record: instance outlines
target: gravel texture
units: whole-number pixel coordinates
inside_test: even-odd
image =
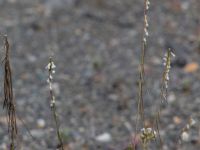
[[[24,150],[55,150],[58,144],[51,115],[48,92],[49,88],[46,82],[48,73],[45,69],[49,56],[53,55],[56,66],[56,72],[53,86],[55,90],[56,103],[66,150],[123,150],[130,141],[130,136],[134,134],[137,110],[136,102],[137,98],[138,68],[141,45],[143,18],[143,0],[0,0],[0,33],[8,35],[11,46],[11,59],[13,71],[13,82],[18,118],[19,133],[17,149]],[[164,139],[164,150],[198,150],[200,146],[199,120],[200,116],[200,96],[199,92],[200,86],[200,69],[188,72],[184,69],[186,65],[193,63],[200,64],[200,5],[199,0],[151,0],[151,5],[149,13],[150,22],[148,45],[145,68],[146,74],[146,85],[144,93],[145,111],[149,119],[153,116],[155,108],[154,103],[159,100],[160,84],[162,69],[162,58],[167,48],[171,47],[176,55],[172,63],[172,67],[170,76],[169,103],[162,108],[161,116],[161,134]],[[191,116],[197,121],[196,126],[189,132],[190,138],[188,142],[177,143],[181,129],[186,125]],[[0,125],[0,149],[5,150],[8,141],[5,117],[5,113],[1,108]],[[158,149],[157,143],[153,143],[151,149]],[[0,71],[2,81],[3,71],[2,67]],[[3,50],[0,57],[3,58]],[[27,127],[30,132],[33,137],[27,131]],[[24,123],[20,123],[23,118]]]

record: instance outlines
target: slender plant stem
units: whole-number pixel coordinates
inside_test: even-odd
[[[138,103],[137,110],[138,110],[136,118],[135,135],[134,140],[135,143],[136,139],[138,127],[139,118],[140,118],[142,123],[143,127],[145,127],[145,122],[144,105],[143,94],[145,81],[144,79],[145,73],[144,69],[145,59],[145,54],[147,49],[147,45],[148,29],[148,25],[147,14],[149,7],[149,0],[144,0],[144,4],[143,19],[143,26],[142,37],[142,41],[141,45],[142,45],[140,58],[139,75],[138,95]],[[136,148],[136,142],[133,146],[135,150]]]
[[[60,128],[58,118],[56,111],[55,98],[54,93],[52,87],[53,77],[52,77],[54,70],[55,65],[54,64],[52,60],[52,57],[50,57],[48,66],[47,67],[47,68],[49,72],[48,80],[49,84],[49,88],[50,88],[49,92],[50,96],[50,105],[53,117],[55,123],[56,131],[59,143],[59,148],[62,150],[64,150],[64,147],[60,131]]]

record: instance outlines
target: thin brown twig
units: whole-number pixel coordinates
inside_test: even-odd
[[[4,97],[3,108],[6,109],[7,113],[8,128],[8,132],[10,137],[10,150],[14,150],[15,148],[15,142],[17,135],[17,130],[16,113],[15,104],[13,94],[12,77],[12,73],[10,65],[9,52],[9,47],[10,49],[9,43],[7,37],[8,36],[3,36],[4,38],[4,47],[6,52],[4,62]]]

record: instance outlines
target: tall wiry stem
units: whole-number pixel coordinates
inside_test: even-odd
[[[141,56],[140,57],[139,75],[139,80],[138,97],[138,105],[137,107],[138,111],[136,120],[135,133],[134,141],[136,141],[136,136],[138,125],[139,118],[140,118],[142,123],[143,127],[145,127],[145,122],[144,105],[143,94],[145,81],[144,79],[145,73],[144,69],[145,61],[145,55],[147,48],[147,39],[149,35],[148,30],[149,25],[147,16],[150,4],[150,1],[148,0],[144,0],[144,8],[143,17],[144,15],[143,22],[142,40]],[[133,146],[135,150],[136,148],[136,144],[134,142]]]
[[[56,131],[59,143],[58,147],[60,150],[64,150],[64,147],[60,131],[59,123],[57,115],[55,102],[55,98],[52,86],[53,80],[53,75],[55,72],[55,70],[54,70],[56,66],[55,65],[52,59],[52,57],[50,57],[49,62],[47,66],[48,71],[49,75],[48,73],[48,78],[47,82],[49,83],[49,87],[50,101],[50,105],[53,116],[53,118],[55,123]]]
[[[163,142],[160,135],[159,127],[160,117],[161,105],[164,101],[165,102],[167,103],[168,89],[168,83],[170,78],[169,76],[171,65],[171,61],[172,57],[175,57],[175,55],[170,48],[169,48],[165,54],[163,58],[164,72],[163,70],[161,85],[161,94],[160,92],[161,97],[161,101],[157,104],[156,109],[157,109],[156,112],[154,119],[154,124],[155,128],[158,133],[158,137],[160,142],[160,147],[162,150]]]
[[[7,37],[8,36],[4,36],[4,45],[5,51],[4,68],[4,97],[3,108],[6,109],[7,113],[8,128],[8,132],[10,137],[10,150],[14,150],[15,144],[15,139],[17,135],[17,131],[16,114],[15,105],[13,95],[12,78],[12,74],[10,65],[9,54],[9,47],[10,49],[9,43]]]
[[[145,126],[145,122],[144,105],[143,94],[145,82],[145,73],[144,69],[145,61],[145,55],[147,48],[147,39],[149,35],[148,30],[149,25],[148,20],[148,12],[150,4],[150,1],[148,0],[144,0],[144,23],[143,27],[142,46],[140,60],[139,80],[138,100],[138,110],[136,124],[135,131],[135,135],[134,142],[136,142],[137,131],[139,119],[140,118],[143,128],[141,129],[140,138],[142,142],[143,146],[143,149],[146,150],[148,149],[148,144],[151,140],[156,139],[157,133],[158,131],[158,136],[160,141],[161,149],[162,147],[162,141],[160,135],[159,127],[160,115],[160,111],[161,107],[160,104],[158,105],[154,121],[155,122],[152,128],[147,128],[149,127]],[[165,62],[164,63],[165,69],[163,74],[161,92],[161,96],[166,100],[167,100],[167,96],[168,90],[167,92],[168,87],[169,75],[171,60],[171,55],[174,56],[174,55],[170,49],[167,52],[167,53],[164,58]],[[134,150],[136,149],[136,143],[134,143]],[[154,126],[155,124],[156,131],[154,130]]]
[[[161,97],[165,100],[163,101],[167,102],[168,90],[169,74],[171,67],[171,61],[172,57],[175,57],[175,55],[170,48],[169,48],[165,54],[165,55],[163,59],[164,63],[163,61],[164,69],[162,77],[162,82],[161,87],[162,85],[161,90]]]
[[[139,93],[138,98],[139,96],[138,103],[138,107],[139,113],[144,127],[144,122],[145,118],[144,114],[144,110],[143,93],[143,88],[145,83],[144,78],[145,73],[144,71],[145,55],[147,47],[147,39],[149,35],[148,30],[148,26],[149,26],[147,18],[147,13],[149,8],[150,2],[149,4],[149,0],[145,0],[144,3],[145,7],[144,8],[144,22],[143,33],[142,46],[140,60],[140,68],[139,72],[140,70],[139,77],[139,90],[138,95]]]

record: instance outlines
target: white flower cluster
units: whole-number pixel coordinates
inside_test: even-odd
[[[164,77],[163,75],[165,86],[165,88],[168,89],[169,74],[171,67],[171,56],[174,57],[175,57],[175,54],[169,49],[165,54],[163,60],[164,61],[163,64],[165,68]]]
[[[50,57],[50,60],[47,66],[46,65],[46,69],[53,71],[51,72],[54,73],[55,73],[55,70],[56,66]]]
[[[51,80],[53,80],[53,78],[52,74],[56,73],[55,72],[56,65],[54,63],[50,57],[50,60],[47,66],[46,67],[46,68],[49,72],[49,76],[47,80],[47,83],[50,83]],[[52,87],[49,88],[52,89]]]
[[[53,96],[51,102],[50,103],[50,107],[53,107],[55,104],[55,96]]]
[[[150,5],[150,1],[148,0],[146,0],[146,9],[148,10]]]
[[[47,82],[49,85],[50,92],[51,94],[53,90],[52,85],[53,78],[52,74],[56,73],[55,72],[55,70],[56,66],[52,60],[52,58],[51,57],[47,66],[46,65],[46,69],[47,69],[49,73],[48,77]],[[52,97],[51,100],[50,105],[52,108],[55,103],[55,98],[53,94],[50,96]]]
[[[195,120],[192,118],[190,118],[189,123],[190,126],[194,126],[196,124],[196,120]]]
[[[146,46],[147,40],[147,38],[149,35],[148,29],[149,25],[147,17],[147,12],[149,9],[150,5],[150,1],[148,0],[146,0],[145,7],[144,21],[144,34],[143,41]]]
[[[156,131],[151,128],[142,128],[141,131],[141,135],[140,136],[143,143],[147,143],[152,140],[155,139],[157,134]]]
[[[182,141],[187,142],[190,140],[190,136],[189,131],[193,125],[194,126],[196,123],[196,121],[192,118],[190,118],[189,121],[186,126],[183,130],[181,134],[181,137]]]
[[[181,139],[185,142],[188,142],[190,138],[190,136],[188,132],[184,131],[183,131],[181,135]]]

